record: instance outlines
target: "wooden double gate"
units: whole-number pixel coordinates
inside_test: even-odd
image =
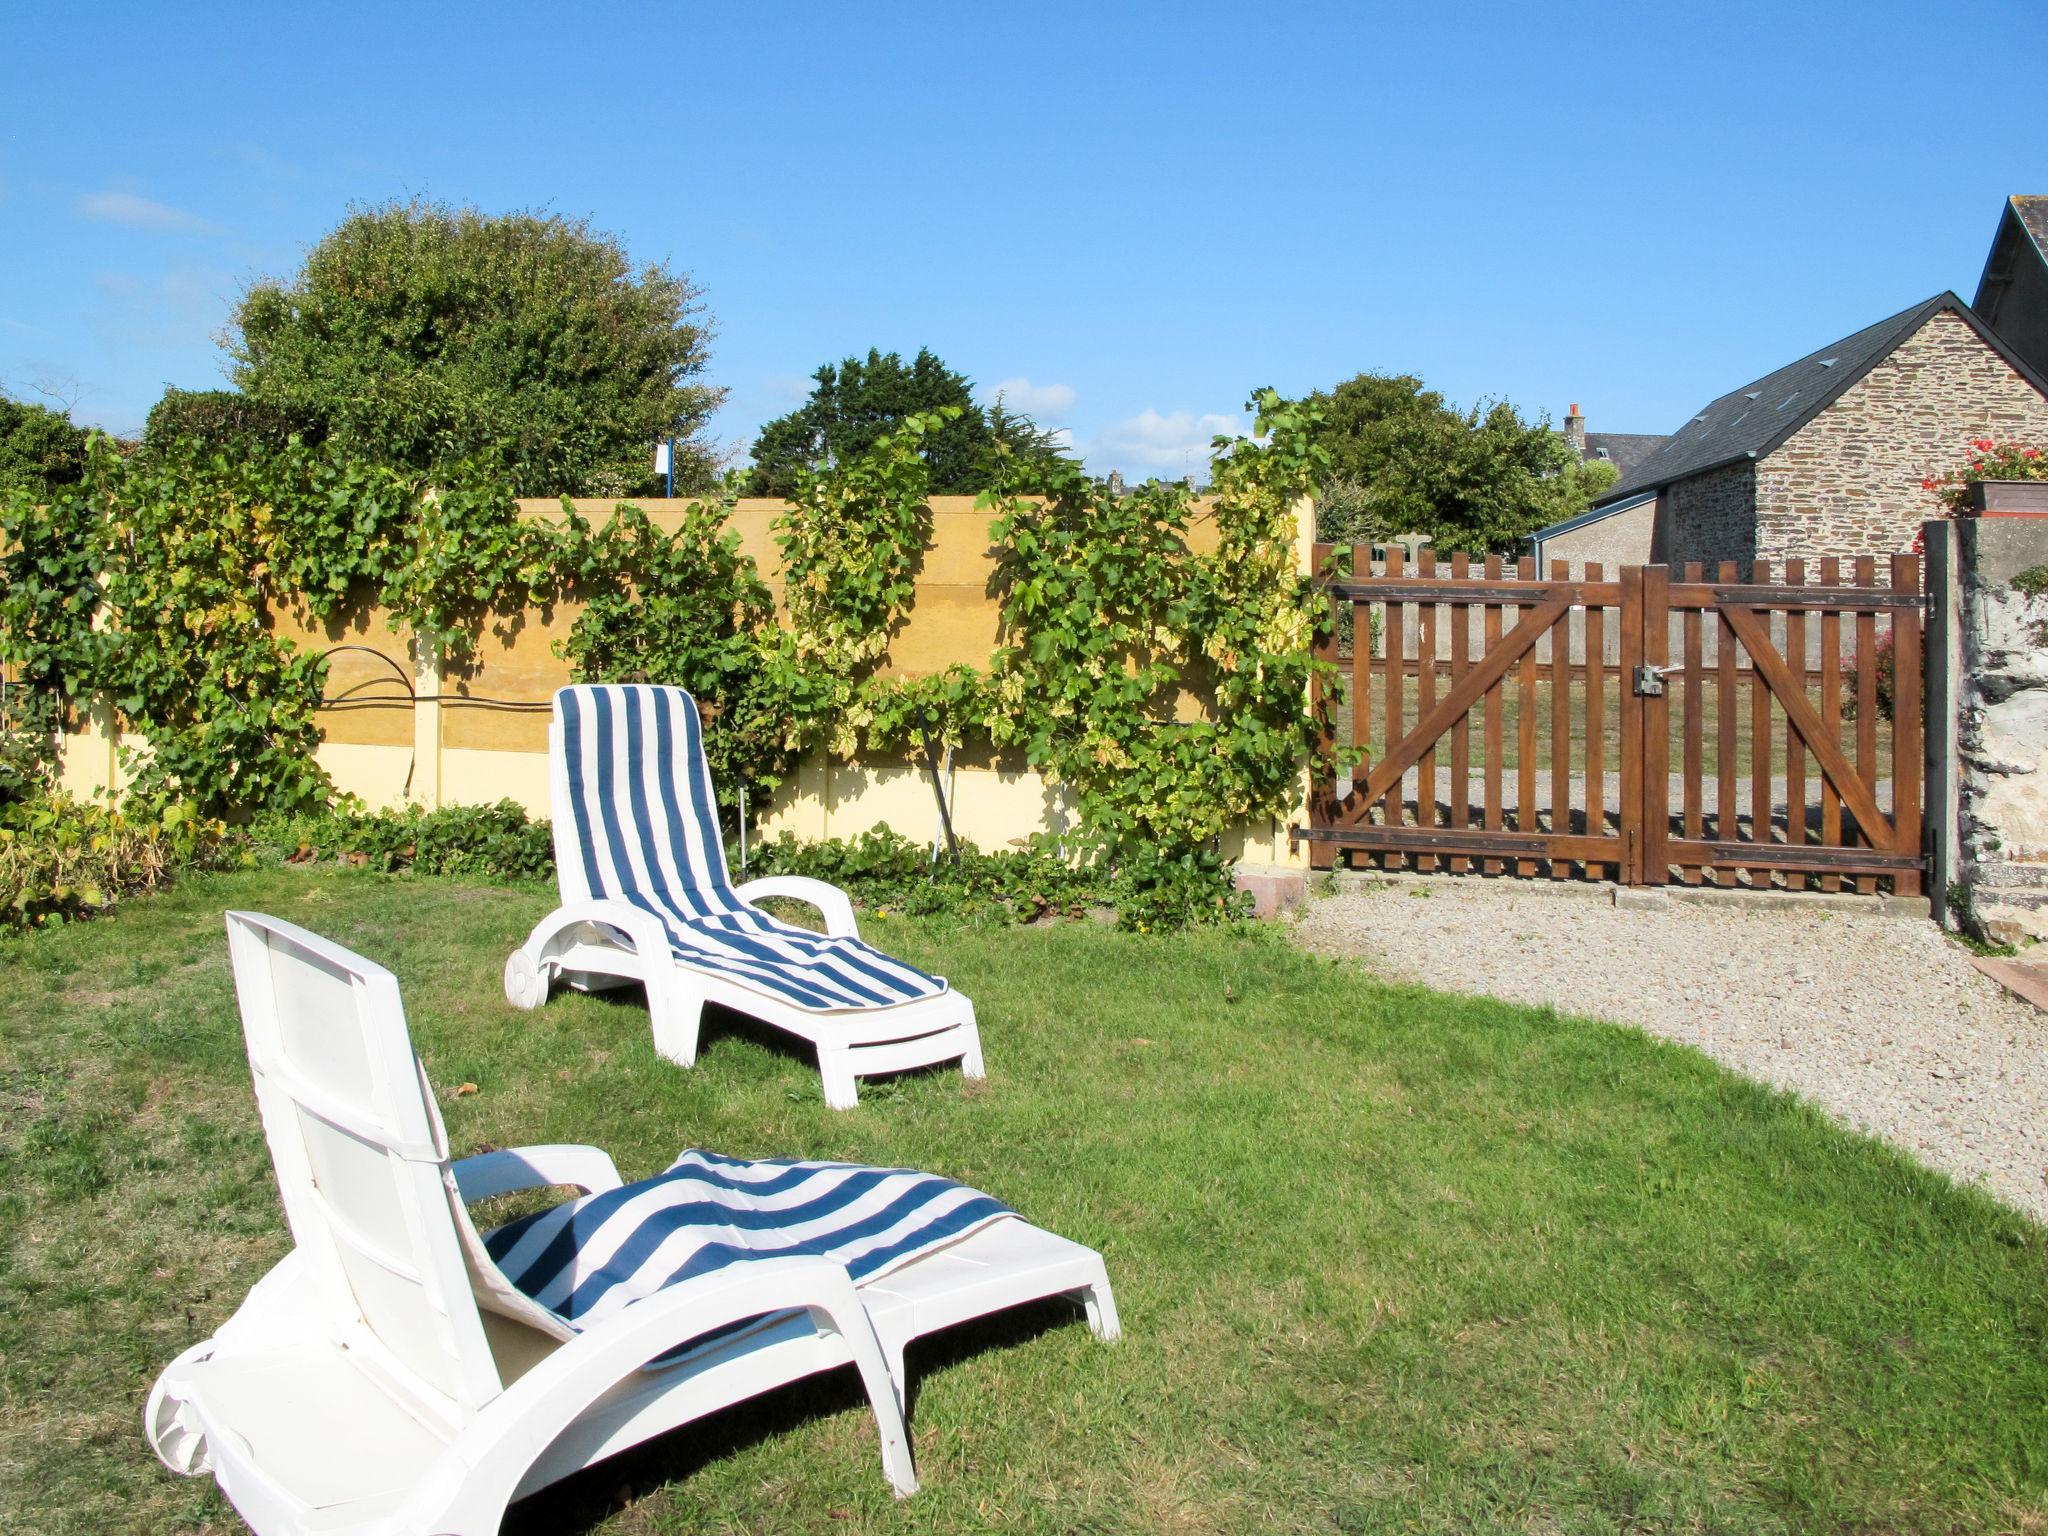
[[[1440,563],[1425,550],[1411,570],[1397,550],[1376,570],[1363,546],[1350,551],[1350,570],[1325,579],[1339,621],[1321,653],[1350,676],[1312,778],[1309,824],[1311,865],[1874,891],[1882,880],[1901,895],[1920,891],[1923,739],[1920,562],[1895,556],[1881,580],[1875,559],[1506,573],[1499,557]],[[1340,572],[1343,553],[1318,546],[1318,570]]]

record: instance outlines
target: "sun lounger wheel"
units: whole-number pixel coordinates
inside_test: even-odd
[[[546,1001],[549,989],[546,977],[523,948],[513,952],[505,963],[503,978],[506,999],[515,1007],[525,1010],[537,1009]]]

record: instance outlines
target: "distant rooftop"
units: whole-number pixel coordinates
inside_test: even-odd
[[[1709,403],[1601,496],[1602,504],[1639,494],[1737,460],[1762,457],[1778,447],[1939,312],[1953,308],[1995,347],[1999,346],[1956,294],[1945,292],[1800,358]]]

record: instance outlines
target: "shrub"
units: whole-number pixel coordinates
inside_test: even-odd
[[[0,808],[0,927],[44,927],[103,913],[125,895],[160,888],[182,871],[234,867],[245,860],[246,845],[220,822],[199,816],[189,804],[171,804],[147,813],[118,810],[51,794]]]
[[[379,870],[517,881],[549,881],[555,874],[550,823],[529,819],[520,804],[504,799],[492,806],[446,807],[430,811],[418,807],[370,813],[335,806],[310,814],[261,818],[253,829],[256,842],[291,864],[333,861]]]
[[[152,453],[162,453],[177,443],[190,443],[206,454],[236,449],[270,451],[282,450],[295,434],[317,441],[319,434],[312,418],[232,390],[192,391],[169,387],[147,416],[142,445]]]

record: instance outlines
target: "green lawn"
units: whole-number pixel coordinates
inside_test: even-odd
[[[507,1529],[539,1532],[1904,1531],[2048,1531],[2048,1232],[1686,1052],[1610,1026],[1395,986],[1291,950],[1275,935],[1126,936],[1088,926],[993,931],[871,920],[880,942],[951,977],[978,1001],[992,1077],[984,1089],[945,1071],[869,1088],[855,1113],[827,1112],[806,1061],[744,1032],[715,1032],[695,1072],[658,1061],[638,1001],[566,998],[531,1016],[503,1004],[497,971],[548,895],[361,874],[270,872],[201,879],[96,924],[7,943],[0,955],[0,1527],[47,1532],[238,1530],[210,1482],[182,1482],[157,1468],[138,1429],[142,1398],[160,1365],[219,1323],[285,1244],[241,1053],[219,914],[229,904],[272,910],[359,949],[398,972],[420,1046],[445,1098],[457,1150],[572,1138],[609,1145],[629,1178],[654,1172],[684,1145],[919,1164],[971,1181],[1107,1255],[1127,1338],[1106,1349],[1060,1306],[926,1345],[912,1356],[923,1493],[902,1506],[888,1499],[857,1393],[836,1377],[775,1397],[588,1473],[518,1508]]]

